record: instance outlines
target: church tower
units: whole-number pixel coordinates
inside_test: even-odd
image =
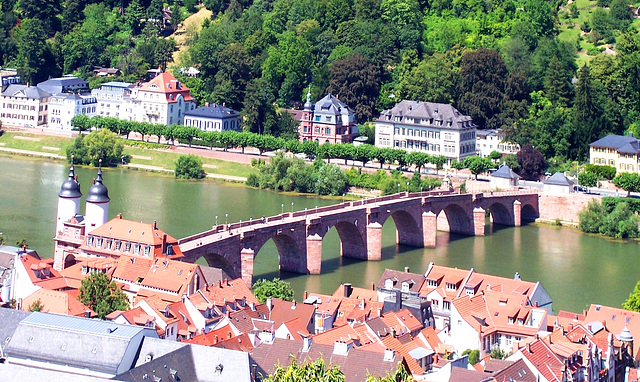
[[[85,235],[89,233],[107,222],[108,218],[108,209],[110,200],[107,187],[103,183],[102,172],[100,167],[93,185],[90,188],[86,199],[85,218]]]
[[[313,130],[312,132],[313,122],[314,106],[311,100],[310,86],[309,86],[302,114],[302,119],[300,123],[299,132],[299,137],[302,142],[313,139]]]
[[[77,181],[74,171],[74,166],[72,162],[69,171],[68,178],[62,183],[60,191],[58,195],[59,196],[57,209],[56,230],[56,235],[63,230],[63,223],[75,216],[79,214],[80,205],[80,201],[82,194],[80,190],[80,185]]]

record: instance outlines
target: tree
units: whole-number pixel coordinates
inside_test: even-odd
[[[175,178],[182,179],[201,179],[205,177],[201,159],[197,156],[193,154],[186,155],[182,154],[175,160],[175,173],[174,171]]]
[[[103,165],[116,165],[121,162],[123,148],[123,144],[118,135],[105,128],[91,133],[85,136],[81,134],[76,138],[76,142],[70,148],[80,146],[78,151],[67,149],[67,155],[68,159],[75,154],[79,164],[90,164],[96,167],[100,165],[100,159]],[[86,155],[81,155],[85,153],[81,146],[83,145],[86,147]]]
[[[39,299],[38,299],[28,306],[28,311],[31,312],[41,312],[44,307],[41,300]]]
[[[583,172],[578,175],[578,183],[583,186],[590,187],[594,187],[596,186],[598,182],[598,178],[596,174],[591,172]]]
[[[252,289],[255,296],[260,303],[265,303],[269,297],[276,297],[288,301],[292,301],[294,297],[294,293],[289,282],[287,282],[278,278],[274,278],[273,280],[260,279],[254,283]]]
[[[87,306],[97,313],[100,318],[104,319],[107,315],[116,310],[123,310],[125,311],[129,309],[129,301],[126,295],[119,286],[104,273],[100,272],[92,272],[81,281],[78,298],[80,302]]]
[[[321,167],[318,172],[316,185],[315,188],[317,194],[324,195],[331,195],[335,196],[342,195],[348,187],[347,179],[342,170],[337,165],[328,164]]]
[[[539,180],[541,176],[545,173],[547,166],[546,160],[540,151],[530,145],[524,145],[516,155],[517,160],[520,166],[520,175],[527,180]]]
[[[628,298],[622,305],[623,308],[631,311],[640,312],[640,282],[639,280],[634,289],[630,294]]]
[[[329,86],[327,91],[333,94],[343,102],[354,109],[359,120],[364,121],[372,119],[376,111],[375,107],[380,91],[380,74],[376,66],[370,63],[366,58],[359,54],[356,54],[337,61],[332,64],[329,70],[330,74]]]
[[[337,365],[326,367],[323,358],[319,358],[314,361],[298,365],[297,360],[293,359],[290,365],[286,367],[282,366],[277,366],[273,373],[264,380],[266,382],[293,382],[314,381],[345,382],[345,377],[342,373]]]
[[[603,100],[598,97],[594,82],[591,77],[589,68],[586,64],[578,71],[578,81],[573,109],[574,119],[574,136],[573,141],[575,145],[573,157],[580,159],[587,158],[589,151],[589,144],[602,137],[606,132],[610,130],[610,123],[606,117],[604,117]]]
[[[494,166],[488,158],[482,158],[478,156],[471,156],[473,157],[468,157],[464,159],[463,163],[475,177],[477,181],[477,175],[486,172]]]
[[[459,102],[459,107],[463,113],[471,116],[481,129],[492,128],[499,128],[502,124],[500,115],[505,97],[506,82],[508,71],[505,62],[497,51],[483,48],[463,55],[460,72],[462,79],[462,95]]]
[[[502,158],[502,154],[496,150],[495,150],[491,152],[488,157],[495,163],[496,162],[500,159]]]
[[[640,176],[636,173],[630,173],[624,172],[617,175],[613,180],[613,184],[617,187],[627,191],[627,197],[629,197],[631,192],[640,192]]]
[[[76,114],[71,120],[71,124],[73,128],[73,130],[77,130],[82,132],[91,128],[91,120],[89,117],[84,114]]]
[[[570,82],[573,76],[572,73],[568,73],[562,65],[557,56],[554,55],[547,70],[544,82],[545,94],[550,101],[561,106],[569,106],[573,95],[573,90]]]
[[[470,365],[474,365],[478,362],[480,355],[480,353],[478,349],[472,350],[470,349],[466,349],[462,354],[463,356],[468,354],[468,362]]]
[[[18,68],[18,72],[23,82],[27,83],[36,84],[45,80],[51,74],[55,73],[55,65],[52,65],[51,51],[45,39],[46,37],[42,22],[37,19],[24,19],[21,24],[21,28],[16,31],[17,48],[18,52],[17,58]]]
[[[19,3],[23,18],[27,19],[36,19],[41,20],[46,31],[49,37],[53,36],[57,30],[60,30],[60,22],[57,17],[61,10],[60,1],[58,0],[20,0]]]

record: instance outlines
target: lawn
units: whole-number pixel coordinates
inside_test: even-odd
[[[5,132],[0,138],[0,147],[19,149],[47,153],[53,153],[65,156],[67,147],[72,144],[74,138],[55,136],[41,135],[19,132]],[[153,149],[125,146],[124,153],[132,156],[130,163],[161,167],[168,169],[173,169],[175,160],[179,154],[172,149]],[[248,177],[250,174],[259,172],[248,164],[244,164],[211,158],[201,157],[204,166],[204,170],[208,173],[244,177]]]

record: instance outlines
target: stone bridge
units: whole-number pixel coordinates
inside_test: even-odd
[[[381,197],[348,202],[310,210],[285,213],[259,220],[214,226],[209,230],[179,240],[179,245],[185,257],[183,261],[194,262],[203,256],[209,265],[222,268],[236,276],[241,276],[249,286],[252,281],[254,257],[265,243],[273,239],[279,255],[279,269],[306,274],[321,274],[322,240],[331,228],[335,227],[339,236],[342,256],[364,260],[381,260],[382,227],[389,217],[393,218],[396,228],[396,243],[416,247],[436,247],[436,230],[460,234],[481,236],[485,234],[486,210],[494,224],[520,227],[522,220],[533,220],[539,216],[538,193],[528,191],[469,194],[456,194],[449,192],[402,193]]]

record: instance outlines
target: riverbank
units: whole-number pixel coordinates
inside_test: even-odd
[[[244,155],[233,153],[222,153],[216,150],[209,150],[202,148],[193,148],[178,146],[170,146],[166,148],[157,149],[151,148],[135,147],[125,144],[124,153],[130,156],[130,163],[122,167],[146,171],[155,172],[172,173],[174,160],[181,154],[196,154],[202,159],[203,165],[207,178],[235,182],[245,182],[248,176],[258,171],[250,165],[251,160]],[[74,137],[70,135],[53,134],[41,132],[19,130],[21,131],[6,131],[0,138],[0,152],[13,155],[36,157],[57,160],[66,160],[66,148],[72,144]],[[136,144],[133,140],[130,144]]]

